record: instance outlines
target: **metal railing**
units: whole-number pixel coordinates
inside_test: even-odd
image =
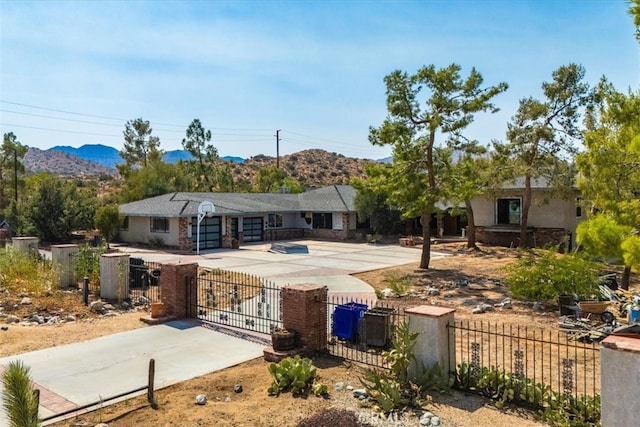
[[[261,333],[268,334],[274,329],[282,326],[282,301],[280,287],[259,277],[239,272],[216,269],[202,269],[196,280],[195,298],[189,302],[195,310],[189,310],[192,315],[204,321]]]
[[[368,299],[355,299],[348,296],[330,296],[327,305],[327,323],[328,351],[333,356],[374,367],[387,368],[386,364],[382,356],[383,351],[387,350],[393,346],[396,327],[405,321],[404,310],[381,302],[374,298]]]
[[[146,261],[141,258],[129,258],[129,297],[134,301],[144,299],[145,304],[160,301],[161,267],[159,263]]]
[[[562,332],[523,326],[492,323],[480,321],[457,321],[448,325],[450,343],[455,345],[455,365],[457,369],[458,386],[463,387],[474,383],[473,378],[464,378],[492,370],[494,375],[500,375],[521,382],[525,379],[531,384],[542,385],[552,391],[577,398],[583,396],[597,396],[600,392],[600,352],[597,344],[575,341]],[[474,387],[466,387],[475,392]]]

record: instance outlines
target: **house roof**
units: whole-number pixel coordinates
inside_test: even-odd
[[[227,215],[238,215],[293,212],[355,212],[354,200],[356,192],[350,185],[334,185],[297,194],[283,193],[257,193],[175,192],[138,201],[124,204],[119,206],[120,213],[127,216],[184,217],[190,217],[197,216],[199,203],[206,200],[213,202],[216,214]]]

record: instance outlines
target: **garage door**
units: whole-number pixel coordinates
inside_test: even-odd
[[[263,217],[244,217],[243,220],[243,242],[262,241],[263,239]]]
[[[204,217],[200,224],[200,250],[221,248],[221,217]],[[192,236],[193,250],[197,252],[198,226],[198,222],[196,217],[192,217]]]

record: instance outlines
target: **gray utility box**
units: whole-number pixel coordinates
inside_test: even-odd
[[[365,311],[361,324],[360,341],[367,345],[381,347],[390,347],[393,336],[394,323],[393,319],[396,312],[396,308],[378,307]]]

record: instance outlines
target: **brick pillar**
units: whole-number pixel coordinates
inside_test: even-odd
[[[282,288],[281,293],[282,297],[283,325],[285,329],[296,331],[296,347],[302,347],[308,351],[321,351],[326,349],[327,343],[327,287],[323,285],[309,284],[294,284]]]
[[[75,258],[79,252],[79,246],[75,244],[63,244],[59,245],[51,245],[52,259],[53,265],[58,265],[60,269],[60,276],[58,286],[58,288],[63,289],[72,286],[78,286],[78,281],[75,275]]]
[[[161,275],[160,298],[165,305],[165,311],[167,315],[180,319],[193,316],[195,312],[196,300],[196,283],[198,263],[182,263],[175,261],[161,264]]]
[[[411,333],[419,333],[414,350],[416,358],[416,363],[423,363],[426,368],[430,368],[437,363],[438,363],[445,373],[451,372],[455,372],[456,367],[455,356],[455,339],[449,339],[449,333],[447,325],[454,323],[454,315],[455,309],[425,305],[407,309],[405,312],[408,317],[409,327]],[[415,376],[417,365],[413,362],[409,369],[410,376]]]

